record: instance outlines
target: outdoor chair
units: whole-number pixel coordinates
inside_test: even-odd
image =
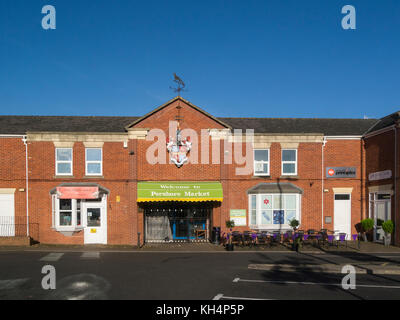
[[[281,240],[281,235],[279,231],[274,231],[272,235],[271,241],[270,245],[273,246],[271,245],[278,246],[276,245],[280,244]]]
[[[252,236],[252,232],[248,231],[244,231],[243,236],[243,244],[246,245],[252,246],[253,245],[253,241],[254,241]]]
[[[263,232],[259,232],[257,233],[256,234],[256,243],[259,245],[264,245],[268,244],[268,237],[267,233]]]
[[[340,243],[341,244],[343,245],[344,243],[347,249],[347,239],[346,241],[347,234],[345,233],[339,233],[337,242],[337,246],[338,248]]]
[[[293,238],[293,232],[291,231],[287,231],[283,236],[283,243],[291,243],[291,242]]]
[[[319,238],[319,242],[322,242],[322,246],[323,245],[327,242],[328,234],[328,230],[326,229],[321,229],[319,233],[321,237]]]
[[[231,235],[232,238],[231,241],[232,244],[241,245],[242,247],[243,243],[243,237],[241,233],[237,231],[233,231]]]
[[[298,230],[295,237],[296,239],[299,238],[300,238],[300,241],[303,241],[304,239],[304,230]]]
[[[335,240],[335,236],[333,234],[331,235],[327,235],[327,241],[328,245],[334,245]]]

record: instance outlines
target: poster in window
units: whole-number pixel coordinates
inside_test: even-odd
[[[284,211],[282,210],[274,210],[273,213],[273,223],[276,224],[284,224]]]

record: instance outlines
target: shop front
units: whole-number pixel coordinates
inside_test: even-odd
[[[374,221],[373,237],[373,241],[379,242],[383,242],[384,238],[384,232],[382,228],[382,223],[388,220],[392,220],[391,214],[392,208],[391,201],[393,193],[392,185],[386,185],[388,186],[370,187],[369,189],[370,193],[369,194],[370,206],[369,210],[370,216]]]
[[[222,185],[218,182],[140,182],[138,185],[138,205],[144,210],[144,238],[145,242],[170,242],[193,241],[208,241],[212,222],[212,216],[213,208],[220,206],[223,199]]]
[[[49,191],[52,197],[52,228],[65,236],[72,236],[77,233],[83,231],[84,235],[84,244],[107,244],[107,196],[109,192],[107,189],[97,184],[91,184],[79,183],[73,184],[65,183]]]

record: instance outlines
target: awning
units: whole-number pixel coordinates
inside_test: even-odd
[[[248,194],[269,194],[267,193],[274,194],[293,194],[291,193],[299,194],[303,194],[303,190],[300,188],[296,186],[291,183],[260,183],[247,191]]]
[[[50,190],[50,194],[57,194],[59,199],[96,199],[100,198],[103,194],[109,194],[109,190],[95,183],[63,183],[58,186]]]
[[[170,201],[187,201],[191,202],[212,201],[223,201],[223,192],[221,182],[178,182],[139,182],[137,190],[137,202],[147,202]]]

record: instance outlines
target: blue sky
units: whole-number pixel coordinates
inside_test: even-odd
[[[0,114],[31,115],[106,115],[141,116],[175,96],[170,89],[174,71],[183,78],[189,89],[182,96],[215,116],[236,117],[327,117],[344,118],[381,117],[400,109],[400,0],[353,1],[319,0],[202,1],[68,0],[0,0]],[[42,30],[42,7],[48,4],[55,6],[57,13],[57,30]],[[357,14],[357,30],[343,30],[341,8],[347,4],[355,6]]]

